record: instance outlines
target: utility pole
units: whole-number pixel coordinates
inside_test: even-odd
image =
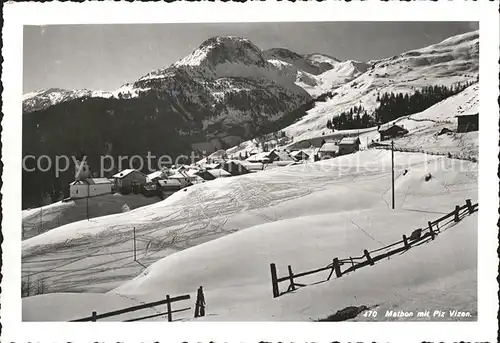
[[[394,179],[394,141],[391,141],[391,151],[392,173],[392,209],[395,209],[395,198]]]
[[[40,232],[43,232],[43,206],[44,206],[42,201],[42,207],[40,209]]]
[[[136,235],[135,226],[133,229],[133,240],[134,256],[134,261],[136,261]]]
[[[89,192],[90,184],[88,183],[87,182],[88,188],[86,203],[87,219],[89,222],[89,196],[90,196]]]

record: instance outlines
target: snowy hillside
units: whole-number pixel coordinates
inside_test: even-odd
[[[23,242],[23,275],[36,284],[36,279],[43,279],[47,292],[112,292],[104,295],[43,295],[23,299],[23,317],[27,320],[64,320],[88,315],[92,308],[99,311],[164,297],[165,291],[173,294],[193,292],[197,286],[204,285],[212,316],[206,320],[251,320],[320,318],[352,301],[347,297],[339,303],[314,302],[308,311],[301,311],[302,301],[313,299],[316,292],[348,292],[359,299],[369,295],[361,287],[340,286],[364,272],[347,277],[339,283],[308,288],[293,295],[272,300],[269,278],[269,263],[292,264],[300,270],[330,263],[333,254],[358,254],[361,247],[372,248],[400,239],[402,232],[407,233],[448,212],[467,198],[477,201],[477,164],[422,154],[396,153],[396,211],[388,210],[390,202],[390,152],[369,150],[317,163],[291,166],[244,176],[216,180],[188,188],[159,203],[124,213],[66,225]],[[444,282],[457,276],[469,287],[475,266],[465,265],[451,269],[443,263],[420,280],[422,288],[416,288],[415,292],[428,292],[434,282]],[[379,278],[377,283],[385,282],[369,305],[382,304],[390,300],[389,294],[410,281],[402,279]],[[465,236],[455,237],[466,254],[474,256],[476,220],[472,218],[460,228]],[[137,235],[138,260],[147,266],[159,261],[138,278],[127,283],[143,271],[141,266],[132,260],[132,230],[135,226]],[[414,255],[425,256],[415,248],[406,260],[395,257],[375,268],[396,268]],[[457,252],[451,250],[445,252],[442,245],[430,243],[428,253],[442,252],[444,261]],[[416,293],[402,291],[400,301],[409,301]],[[282,306],[291,306],[295,310],[280,312]],[[49,301],[52,311],[41,311]],[[314,254],[297,254],[297,251],[314,251]],[[424,179],[428,173],[433,174],[430,181]],[[250,307],[263,309],[249,313]]]
[[[286,133],[297,141],[329,133],[326,123],[329,118],[349,109],[354,106],[362,105],[369,113],[375,109],[377,105],[376,99],[378,94],[389,92],[413,93],[416,89],[431,85],[440,85],[449,86],[460,82],[473,81],[477,79],[479,68],[479,31],[475,31],[449,38],[440,43],[382,60],[369,62],[373,67],[349,82],[334,90],[337,95],[323,103],[318,103],[300,120],[284,129]]]
[[[87,216],[91,219],[95,217],[124,212],[133,209],[152,204],[160,200],[158,197],[146,197],[142,195],[124,195],[117,193],[88,198],[88,203],[86,198],[71,200],[65,202],[61,201],[38,208],[25,210],[22,211],[23,231],[22,238],[26,239],[50,230],[56,227],[83,220],[87,220]]]

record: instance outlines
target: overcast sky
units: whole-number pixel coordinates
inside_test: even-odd
[[[153,24],[131,25],[72,25],[28,26],[24,28],[23,92],[56,87],[70,89],[113,90],[119,88],[122,84],[133,81],[153,70],[166,67],[190,53],[209,37],[223,35],[241,36],[249,39],[260,48],[284,47],[299,53],[321,52],[342,59],[350,59],[364,61],[392,56],[402,52],[427,46],[441,41],[451,36],[477,29],[478,23],[456,22],[317,22],[315,23],[265,23],[211,24]]]

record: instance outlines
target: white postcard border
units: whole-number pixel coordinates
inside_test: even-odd
[[[4,5],[2,97],[4,117],[2,123],[3,198],[2,207],[3,255],[1,309],[2,335],[5,341],[64,342],[133,342],[295,342],[370,341],[382,342],[463,341],[495,341],[497,332],[498,286],[496,281],[498,260],[497,256],[498,182],[497,174],[498,162],[498,58],[499,48],[498,9],[494,2],[447,1],[431,2],[392,2],[368,1],[364,3],[333,1],[329,2],[302,2],[200,3],[144,3],[140,2],[58,3],[10,3]],[[480,21],[480,96],[481,124],[479,150],[479,200],[481,207],[479,212],[478,307],[479,317],[477,322],[423,323],[350,323],[265,323],[135,323],[131,325],[123,323],[22,323],[20,290],[21,270],[20,246],[21,236],[21,167],[22,25],[104,23],[218,22],[305,21],[394,21]]]

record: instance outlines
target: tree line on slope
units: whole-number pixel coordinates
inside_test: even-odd
[[[414,94],[387,92],[378,95],[376,99],[379,105],[370,116],[367,112],[361,105],[352,107],[347,111],[343,111],[340,115],[328,120],[326,126],[328,129],[335,130],[360,129],[382,124],[410,114],[418,113],[447,98],[461,92],[475,82],[467,82],[449,86],[429,86],[416,90]]]

